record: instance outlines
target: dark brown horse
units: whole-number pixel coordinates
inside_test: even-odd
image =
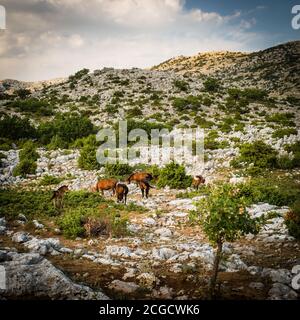
[[[124,202],[126,206],[127,197],[127,193],[128,195],[129,190],[126,184],[122,183],[117,183],[116,188],[116,194],[118,202],[120,202],[124,201]]]
[[[149,195],[149,193],[150,188],[155,188],[148,183],[150,182],[144,181],[140,181],[138,184],[142,193],[142,198],[144,198],[144,195],[147,199]]]
[[[63,205],[63,198],[65,193],[70,190],[69,189],[68,186],[64,185],[58,189],[54,191],[53,190],[53,194],[50,200],[53,200],[54,206],[57,209],[62,209]]]
[[[92,191],[96,191],[97,192],[101,191],[101,194],[104,195],[104,190],[112,190],[114,196],[115,192],[116,185],[118,181],[116,179],[110,178],[112,179],[103,179],[98,181],[95,187],[92,188]]]
[[[138,186],[138,183],[142,181],[149,182],[153,179],[153,177],[150,173],[144,172],[137,172],[130,175],[127,180],[127,183],[136,182]]]
[[[205,183],[205,179],[204,177],[200,175],[197,175],[193,178],[192,185],[197,191],[200,185]]]

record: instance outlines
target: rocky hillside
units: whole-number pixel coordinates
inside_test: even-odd
[[[0,264],[7,268],[10,281],[6,290],[0,290],[0,299],[31,297],[69,299],[143,298],[148,299],[207,299],[209,281],[215,256],[215,249],[200,221],[206,213],[203,204],[215,201],[236,211],[235,218],[247,213],[251,222],[259,218],[264,222],[258,233],[248,234],[233,242],[225,242],[223,246],[224,253],[220,268],[218,297],[222,299],[300,299],[300,292],[292,286],[293,268],[300,260],[300,149],[299,42],[293,42],[251,54],[225,52],[201,54],[191,58],[181,57],[169,60],[149,70],[105,68],[93,71],[83,69],[65,79],[34,83],[4,80],[0,83]],[[154,128],[169,130],[174,141],[178,138],[181,129],[201,127],[204,131],[204,162],[177,164],[164,162],[162,154],[158,166],[143,165],[139,158],[132,159],[128,165],[101,166],[96,160],[97,141],[94,136],[101,127],[117,128],[118,120],[128,119],[131,128],[143,128],[148,132]],[[117,201],[109,190],[103,194],[92,192],[92,188],[100,178],[109,177],[124,181],[134,170],[147,170],[155,176],[149,198],[142,198],[141,191],[135,184],[128,184],[129,191],[126,205]],[[53,190],[67,184],[69,190],[64,197],[64,205],[58,208],[50,201]],[[205,176],[205,183],[198,191],[191,188],[192,174]],[[35,283],[31,274],[39,274]],[[145,144],[141,150],[142,155],[147,148]],[[22,278],[25,269],[29,277]],[[21,281],[17,287],[14,279]],[[225,189],[217,189],[225,183]]]
[[[180,74],[187,74],[196,73],[200,75],[209,75],[215,77],[232,86],[259,86],[275,93],[296,95],[300,96],[300,42],[297,41],[284,44],[258,52],[249,53],[233,52],[224,52],[202,53],[189,57],[180,56],[169,60],[153,67],[151,70],[156,70],[173,71]]]

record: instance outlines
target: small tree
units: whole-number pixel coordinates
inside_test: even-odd
[[[222,256],[223,242],[233,242],[242,236],[249,233],[257,234],[261,224],[261,220],[257,218],[252,219],[245,208],[245,203],[244,199],[240,197],[237,190],[232,186],[225,183],[224,185],[218,186],[212,189],[208,197],[204,199],[199,203],[200,223],[211,244],[217,247],[213,265],[213,270],[209,288],[211,299],[215,294],[215,290],[219,268],[219,264],[221,260]]]

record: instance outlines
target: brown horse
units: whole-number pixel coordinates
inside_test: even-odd
[[[152,180],[153,178],[153,177],[150,173],[144,172],[137,172],[130,175],[127,180],[127,184],[128,183],[134,182],[133,181],[137,183],[138,186],[139,182],[144,181],[148,182]]]
[[[115,192],[116,185],[118,181],[116,179],[110,178],[112,179],[103,179],[98,181],[95,187],[92,188],[92,191],[96,191],[97,192],[101,191],[101,194],[104,195],[104,190],[112,190],[114,196]]]
[[[204,177],[200,175],[197,175],[193,178],[192,185],[197,191],[200,185],[205,183],[205,179]]]
[[[142,198],[144,198],[144,195],[147,199],[149,195],[149,193],[150,188],[155,188],[153,187],[146,181],[140,181],[138,184],[142,193]]]
[[[127,197],[127,193],[128,195],[129,190],[126,184],[122,183],[117,183],[116,188],[116,194],[118,202],[122,202],[124,200],[125,205],[126,205]]]
[[[62,209],[63,205],[63,198],[65,193],[70,190],[69,189],[68,186],[64,185],[55,191],[53,191],[53,194],[50,200],[52,201],[53,199],[54,207],[57,209]]]

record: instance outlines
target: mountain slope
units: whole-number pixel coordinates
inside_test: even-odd
[[[180,74],[194,74],[209,75],[217,78],[221,80],[226,84],[232,86],[240,86],[245,87],[254,86],[262,88],[274,93],[300,96],[300,41],[295,41],[284,44],[261,51],[248,54],[239,52],[219,52],[198,54],[190,57],[180,57],[171,59],[153,67],[151,70],[173,71]]]

